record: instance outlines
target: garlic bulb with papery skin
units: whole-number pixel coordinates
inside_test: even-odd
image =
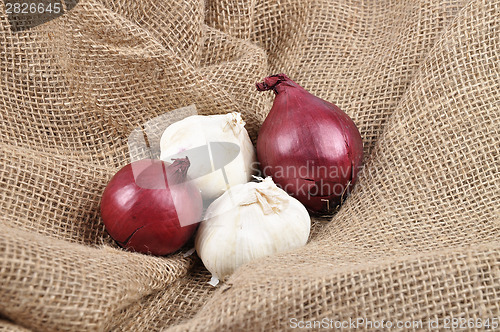
[[[245,123],[238,111],[228,114],[204,116],[200,115],[190,116],[167,127],[160,140],[161,159],[168,162],[173,158],[182,158],[187,156],[191,162],[191,166],[188,172],[188,176],[200,190],[203,198],[207,200],[215,199],[231,186],[248,182],[251,178],[252,172],[252,166],[256,161],[255,151],[247,131],[244,127]]]
[[[206,267],[212,274],[211,284],[215,286],[221,278],[231,274],[240,266],[252,260],[269,255],[294,249],[305,245],[309,237],[311,222],[310,217],[305,207],[297,200],[275,185],[272,179],[268,177],[260,183],[250,182],[232,187],[210,205],[196,235],[195,246],[197,252]]]

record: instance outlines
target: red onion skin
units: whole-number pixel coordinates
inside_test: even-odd
[[[107,231],[119,245],[132,251],[157,255],[165,255],[176,251],[186,243],[194,233],[201,219],[203,204],[200,192],[192,183],[186,181],[186,173],[190,163],[186,158],[176,160],[172,165],[159,160],[145,159],[127,165],[117,172],[110,181],[104,191],[101,200],[101,215]],[[181,227],[180,220],[186,225]]]
[[[363,145],[361,136],[354,122],[337,106],[313,95],[283,74],[268,77],[256,86],[259,91],[273,90],[276,95],[273,105],[258,134],[257,145],[257,156],[265,176],[272,176],[274,181],[292,196],[300,200],[311,213],[330,213],[341,201],[356,182],[363,155]]]

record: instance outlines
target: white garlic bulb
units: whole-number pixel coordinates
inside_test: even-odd
[[[201,223],[196,235],[195,247],[206,268],[212,273],[211,285],[216,285],[221,278],[231,274],[240,266],[254,259],[300,247],[306,244],[309,236],[311,223],[310,217],[305,207],[297,200],[275,185],[272,179],[268,177],[260,183],[250,182],[232,187],[210,205],[206,212],[205,219]]]
[[[160,140],[161,159],[168,162],[173,158],[183,158],[187,156],[191,163],[187,174],[200,190],[204,199],[211,200],[218,197],[231,186],[248,182],[251,178],[256,160],[255,150],[252,144],[247,131],[244,127],[245,123],[238,111],[229,114],[205,116],[197,115],[188,117],[167,127]]]

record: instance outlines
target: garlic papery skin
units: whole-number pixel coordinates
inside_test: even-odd
[[[256,161],[255,151],[240,113],[234,112],[228,114],[204,116],[200,115],[190,116],[167,127],[160,140],[161,159],[168,162],[174,158],[189,158],[191,165],[187,175],[201,191],[202,197],[206,200],[212,200],[218,197],[226,190],[232,186],[250,181]]]
[[[233,186],[209,206],[197,232],[195,243],[196,251],[206,267],[212,274],[211,285],[217,284],[219,279],[232,274],[238,267],[257,258],[298,248],[306,244],[309,236],[311,224],[310,217],[305,207],[297,200],[275,185],[272,179],[269,177],[259,183],[253,182]]]

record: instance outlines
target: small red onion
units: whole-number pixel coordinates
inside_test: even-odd
[[[362,138],[354,122],[337,106],[313,95],[282,73],[265,78],[263,83],[257,83],[257,90],[262,91],[273,90],[276,95],[273,105],[258,134],[257,147],[257,156],[264,174],[273,178],[274,182],[305,205],[309,211],[317,213],[329,213],[345,196],[356,181],[363,154]]]
[[[177,250],[189,240],[195,231],[198,223],[201,219],[203,204],[200,192],[191,182],[186,181],[186,174],[190,164],[187,157],[182,159],[175,159],[173,163],[169,164],[160,160],[146,159],[128,164],[116,173],[110,181],[103,193],[101,201],[101,213],[106,229],[111,236],[120,246],[134,251],[159,255],[169,254]]]

